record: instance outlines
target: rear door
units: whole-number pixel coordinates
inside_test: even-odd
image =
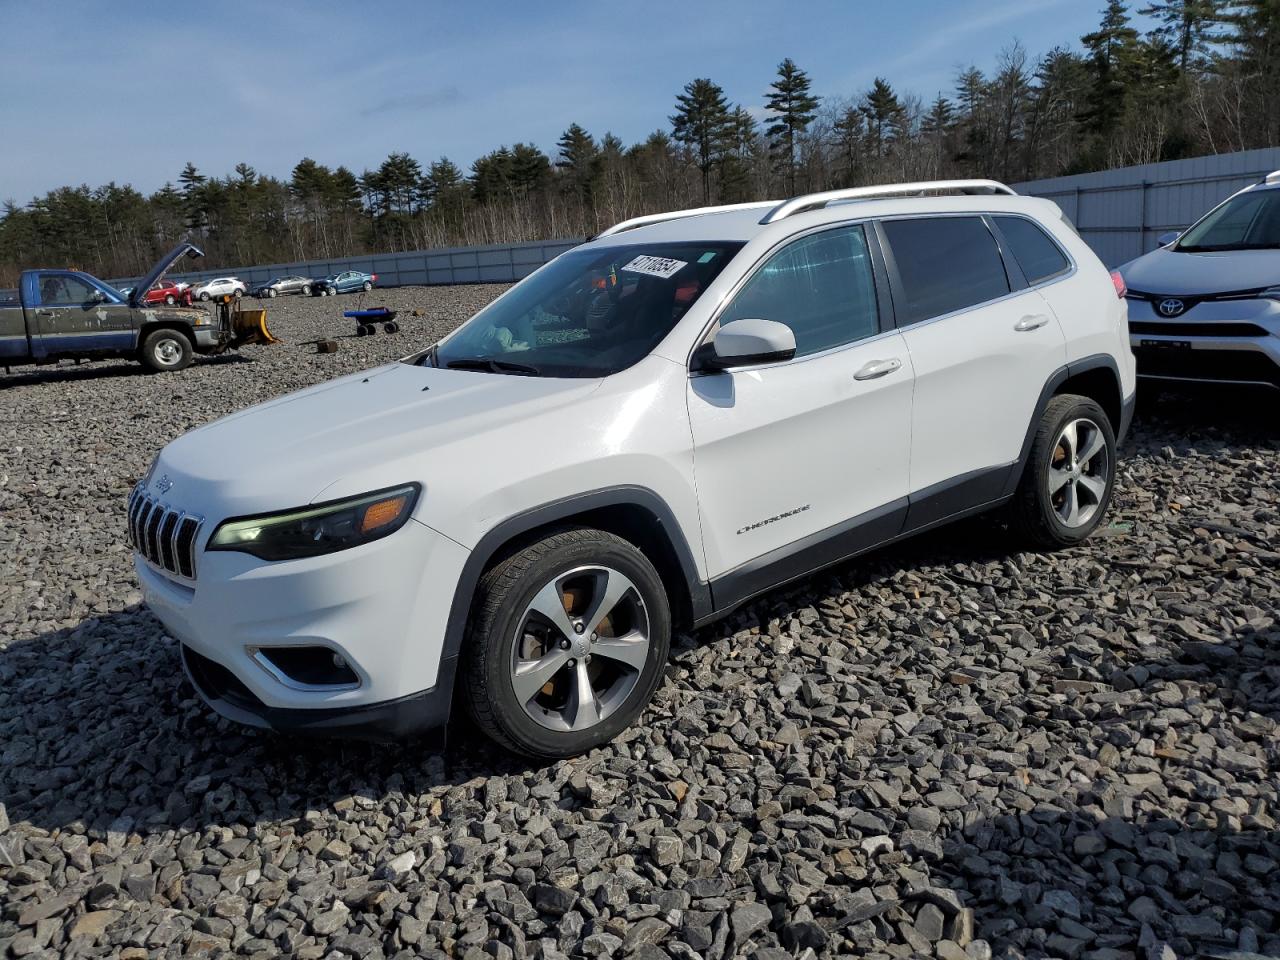
[[[688,401],[703,540],[717,605],[729,604],[895,534],[902,521],[908,478],[912,375],[903,336],[881,319],[880,301],[887,298],[887,288],[877,283],[871,246],[862,225],[844,225],[799,237],[769,256],[742,285],[717,320],[721,324],[744,318],[764,318],[791,326],[798,348],[794,359],[724,372],[691,375]]]
[[[910,485],[912,504],[907,528],[923,526],[1004,495],[1044,385],[1065,362],[1065,338],[1053,312],[1038,291],[1028,287],[1015,260],[1004,257],[990,220],[976,214],[883,220],[879,225],[893,288],[896,317],[915,371],[915,395],[912,415]]]
[[[98,351],[127,351],[135,346],[132,310],[115,291],[94,282],[85,275],[67,271],[38,271],[34,285],[35,303],[29,307],[35,325],[32,332],[33,354],[41,356]]]

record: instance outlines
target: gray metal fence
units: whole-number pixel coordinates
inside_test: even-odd
[[[581,241],[577,240],[558,240],[495,245],[470,246],[273,264],[258,266],[175,273],[170,278],[194,283],[221,276],[234,276],[244,281],[251,290],[277,277],[292,275],[324,277],[350,270],[357,270],[378,275],[377,286],[436,285],[516,281]],[[115,280],[115,284],[128,286],[131,280]]]
[[[1280,147],[1255,150],[1121,168],[1087,174],[1032,181],[1013,185],[1019,193],[1049,198],[1061,206],[1089,245],[1108,266],[1115,266],[1156,248],[1159,234],[1184,228],[1226,197],[1280,168]]]

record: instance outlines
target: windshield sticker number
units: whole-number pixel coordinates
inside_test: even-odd
[[[686,261],[647,255],[640,255],[621,268],[624,271],[642,274],[667,279],[672,277],[687,265]]]

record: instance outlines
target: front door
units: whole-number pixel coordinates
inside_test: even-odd
[[[721,324],[748,317],[775,320],[793,328],[798,350],[793,360],[722,372],[690,376],[688,402],[694,445],[694,465],[706,561],[717,606],[731,603],[893,535],[901,522],[908,482],[912,373],[902,335],[881,328],[876,282],[863,226],[854,224],[799,237],[773,255],[748,279],[718,319]]]
[[[35,303],[30,307],[36,321],[33,336],[33,351],[36,356],[56,356],[61,354],[97,351],[123,351],[133,349],[135,341],[131,308],[118,297],[93,283],[85,276],[66,271],[40,271],[35,278]]]

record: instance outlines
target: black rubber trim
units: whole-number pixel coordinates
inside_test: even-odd
[[[1018,462],[995,467],[977,470],[931,486],[910,495],[910,504],[902,533],[907,534],[926,528],[975,507],[997,502],[1006,496],[1005,492],[1011,472],[1018,473]]]
[[[769,552],[745,563],[713,580],[710,585],[716,616],[722,615],[752,598],[784,584],[893,540],[901,532],[908,510],[908,499],[904,497]]]
[[[709,616],[713,610],[709,585],[699,578],[693,554],[672,512],[664,500],[651,490],[641,486],[623,485],[594,491],[537,507],[504,520],[486,534],[471,552],[460,576],[447,623],[444,644],[444,657],[455,662],[460,651],[477,584],[494,557],[505,544],[533,529],[593,510],[610,507],[631,506],[645,510],[657,519],[660,530],[672,547],[680,565],[691,602],[693,619],[698,621]]]
[[[347,708],[301,709],[272,707],[263,703],[228,668],[182,645],[182,660],[188,676],[199,694],[215,711],[233,721],[248,722],[282,732],[294,732],[339,738],[378,740],[400,739],[444,727],[449,718],[454,664],[442,663],[435,687],[397,699]]]
[[[1132,422],[1136,404],[1136,392],[1128,397],[1122,399],[1121,416],[1120,422],[1115,432],[1117,449],[1122,442]]]

